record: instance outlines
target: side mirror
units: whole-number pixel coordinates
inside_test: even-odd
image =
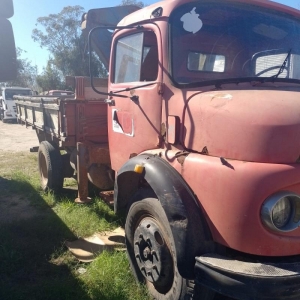
[[[14,12],[13,5],[13,1],[11,0],[1,0],[0,11],[0,18],[5,18],[7,19],[13,16]]]
[[[12,0],[1,0],[0,9],[0,45],[1,43],[0,52],[0,82],[7,81],[15,79],[17,74],[16,53],[14,38],[13,31],[11,24],[7,19],[13,15],[13,4]]]

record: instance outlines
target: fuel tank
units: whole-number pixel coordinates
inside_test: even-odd
[[[182,139],[186,148],[192,150],[214,156],[237,160],[268,163],[294,163],[298,161],[300,154],[300,87],[282,88],[265,86],[265,87],[225,89],[195,93],[189,97],[184,110]]]

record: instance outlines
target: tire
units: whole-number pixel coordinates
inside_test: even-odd
[[[38,167],[40,176],[41,186],[44,191],[52,190],[56,192],[61,190],[63,185],[63,181],[64,177],[63,178],[62,162],[61,155],[59,149],[53,144],[47,141],[42,141],[39,146],[38,155]]]
[[[141,200],[133,203],[130,208],[126,219],[125,230],[125,236],[127,251],[131,268],[136,278],[140,282],[145,283],[151,296],[155,299],[160,300],[188,300],[192,299],[211,300],[214,296],[214,292],[204,287],[200,286],[195,287],[193,281],[182,278],[177,269],[175,249],[173,236],[165,213],[158,199],[156,198],[144,198]]]

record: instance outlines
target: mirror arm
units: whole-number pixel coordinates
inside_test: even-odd
[[[115,91],[114,93],[116,94],[121,92],[134,90],[137,89],[144,87],[150,86],[155,84],[158,82],[152,82],[150,83],[149,83],[141,85],[136,86],[129,88],[125,88],[121,90]]]
[[[97,26],[90,30],[90,31],[88,35],[88,44],[89,58],[89,62],[90,80],[91,86],[94,92],[95,92],[98,94],[114,97],[128,98],[132,98],[124,95],[121,95],[114,93],[111,92],[107,93],[99,91],[94,85],[93,81],[92,66],[92,50],[91,39],[91,35],[93,32],[94,31],[98,29],[108,29],[112,30],[119,29],[127,29],[132,28],[139,29],[144,28],[141,26]]]

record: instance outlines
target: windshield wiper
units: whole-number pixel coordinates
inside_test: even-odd
[[[283,72],[286,67],[286,65],[291,54],[292,49],[290,49],[286,57],[279,70],[278,73],[270,77],[274,78],[278,78],[279,75]]]
[[[232,77],[234,78],[230,78],[218,79],[201,81],[197,82],[187,83],[178,83],[174,86],[181,88],[193,88],[205,86],[210,86],[210,85],[214,86],[218,89],[219,89],[225,84],[237,84],[248,82],[253,82],[253,83],[257,82],[264,83],[269,82],[274,83],[276,79],[276,82],[282,82],[300,84],[300,80],[298,79],[289,78],[259,77]]]

